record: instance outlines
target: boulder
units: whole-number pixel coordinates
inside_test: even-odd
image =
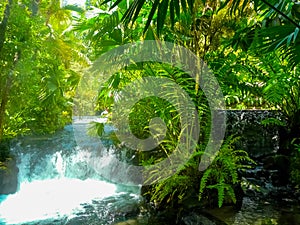
[[[16,165],[16,160],[14,159],[8,159],[4,164],[4,168],[0,168],[0,194],[4,195],[11,194],[15,193],[18,189],[18,174],[19,170],[17,166]]]
[[[288,184],[289,180],[289,170],[290,160],[288,156],[282,155],[276,155],[274,156],[270,156],[264,159],[263,162],[264,163],[263,165],[264,169],[268,170],[271,174],[271,176],[272,184],[276,186],[283,186]]]
[[[186,215],[182,217],[180,224],[181,225],[226,225],[226,223],[213,216],[210,214],[202,212],[203,213],[191,212]]]

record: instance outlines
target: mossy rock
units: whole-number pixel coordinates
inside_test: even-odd
[[[16,163],[15,159],[9,159],[4,163],[3,164],[5,168],[0,169],[0,194],[11,194],[15,193],[18,189],[18,174],[19,170],[17,166],[16,167]]]
[[[1,142],[0,143],[0,162],[5,162],[10,156],[10,146],[9,141],[3,141]]]
[[[126,221],[119,222],[113,225],[138,225],[139,224],[137,220],[133,219],[130,219]]]

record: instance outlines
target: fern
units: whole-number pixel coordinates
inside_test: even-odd
[[[151,201],[153,201],[159,204],[165,201],[168,203],[173,200],[174,196],[180,196],[181,199],[184,195],[184,194],[188,188],[188,183],[191,183],[191,177],[188,176],[175,174],[175,175],[171,177],[160,182],[155,186],[154,191],[152,194]]]
[[[271,125],[276,126],[285,126],[285,122],[284,122],[281,120],[277,118],[269,118],[262,120],[261,123],[263,126],[267,126]]]
[[[223,144],[217,156],[214,161],[210,166],[204,173],[200,181],[199,193],[198,197],[200,201],[204,197],[206,189],[216,189],[218,194],[218,205],[220,208],[223,204],[226,198],[230,199],[234,203],[236,203],[236,198],[233,186],[239,182],[238,171],[251,167],[251,164],[256,164],[248,155],[248,153],[242,150],[238,150],[234,149],[234,144],[238,139],[237,137],[229,136]]]
[[[210,168],[208,168],[204,173],[201,179],[200,187],[199,192],[199,201],[201,200],[203,192],[207,186],[207,184],[211,174],[214,171]]]
[[[234,190],[231,185],[226,185],[225,188],[227,192],[227,194],[231,199],[233,202],[234,203],[236,203],[236,198]]]

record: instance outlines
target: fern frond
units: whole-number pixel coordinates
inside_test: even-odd
[[[233,187],[230,185],[226,185],[225,187],[228,195],[231,199],[234,204],[236,203],[236,197]]]
[[[220,180],[220,183],[212,185],[208,185],[207,188],[210,189],[216,189],[218,193],[218,206],[221,207],[224,201],[225,197],[225,187],[229,185],[225,184],[224,185],[224,180]]]
[[[208,182],[208,180],[210,176],[213,171],[211,168],[208,168],[204,173],[201,179],[200,183],[199,194],[199,198],[197,199],[201,200],[204,189],[205,189]]]
[[[281,120],[276,118],[268,118],[263,120],[262,119],[261,123],[263,126],[267,126],[271,125],[275,126],[273,125],[278,126],[283,126],[287,125]]]
[[[175,174],[175,175],[156,184],[155,187],[154,193],[152,194],[151,199],[152,201],[161,202],[166,199],[170,200],[170,198],[172,198],[178,195],[179,196],[183,197],[186,189],[188,188],[187,183],[191,183],[190,181],[191,177],[182,175]]]
[[[239,182],[238,170],[250,167],[250,163],[256,164],[249,156],[247,152],[243,150],[236,150],[234,147],[235,142],[239,139],[239,137],[229,136],[224,142],[219,152],[214,161],[210,166],[204,173],[200,181],[199,196],[199,201],[203,196],[205,189],[216,189],[218,193],[218,206],[220,207],[223,205],[224,199],[228,196],[234,204],[236,202],[236,198],[233,187]]]
[[[218,191],[218,204],[219,208],[221,207],[224,201],[225,197],[224,185],[223,184],[219,184],[217,189]]]

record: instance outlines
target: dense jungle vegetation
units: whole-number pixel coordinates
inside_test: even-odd
[[[0,155],[1,167],[12,157],[9,152],[9,140],[20,135],[52,133],[72,122],[73,106],[80,104],[81,99],[76,97],[76,89],[86,70],[101,55],[116,47],[140,41],[149,40],[172,42],[187,48],[206,63],[217,79],[222,90],[227,109],[261,109],[280,110],[284,116],[284,120],[271,119],[264,123],[284,127],[284,139],[281,144],[282,151],[291,158],[290,182],[296,186],[300,184],[300,99],[299,95],[300,79],[299,63],[300,59],[300,40],[298,35],[300,27],[300,2],[289,0],[219,0],[215,1],[203,0],[112,0],[86,1],[84,5],[70,5],[66,2],[42,0],[0,0],[0,7]],[[162,174],[163,169],[155,165],[170,155],[175,149],[181,134],[180,113],[173,105],[160,98],[150,97],[139,101],[129,112],[130,129],[136,137],[144,139],[152,135],[148,125],[152,118],[159,117],[165,122],[167,134],[155,151],[128,151],[129,157],[136,156],[133,164],[151,168],[147,172],[152,181],[158,181],[143,189],[143,194],[160,209],[191,205],[190,196],[197,196],[196,203],[211,204],[220,207],[226,202],[238,204],[239,171],[256,164],[244,150],[235,148],[235,141],[240,137],[230,136],[226,137],[218,154],[211,165],[204,171],[199,171],[198,166],[206,145],[211,124],[211,113],[206,97],[197,84],[186,72],[163,63],[133,63],[129,66],[120,70],[103,83],[96,99],[95,112],[112,111],[118,96],[122,95],[122,88],[136,79],[147,77],[165,77],[179,85],[189,96],[195,106],[200,124],[200,135],[195,151],[186,163],[177,168],[170,174]],[[95,98],[87,87],[85,94],[89,100]],[[115,118],[113,125],[122,124],[122,119]],[[101,134],[102,125],[96,124],[97,132]],[[162,175],[169,178],[160,179]]]

